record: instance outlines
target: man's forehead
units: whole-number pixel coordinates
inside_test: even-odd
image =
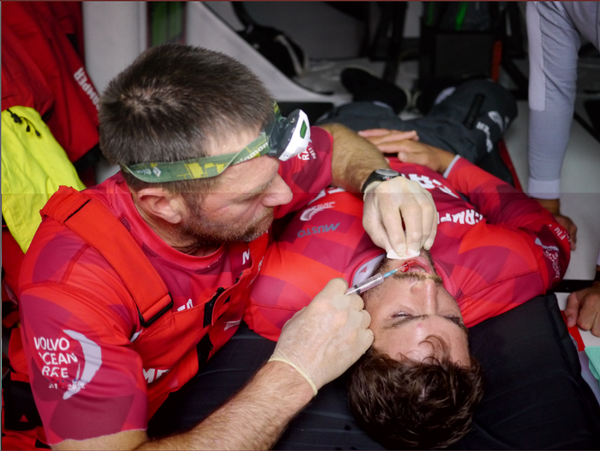
[[[243,129],[242,128],[231,130],[230,132],[219,135],[206,137],[206,143],[205,147],[206,156],[215,156],[238,152],[251,143],[260,135],[260,127],[255,127]]]

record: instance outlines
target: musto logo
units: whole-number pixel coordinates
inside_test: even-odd
[[[43,376],[53,381],[48,388],[59,389],[58,383],[66,384],[66,390],[62,399],[68,399],[84,388],[86,384],[90,382],[102,364],[101,348],[95,343],[79,332],[68,330],[62,330],[70,339],[64,337],[56,338],[34,337],[34,344],[39,356],[44,364],[41,371]],[[78,357],[75,351],[79,343],[83,357]]]
[[[336,224],[333,224],[316,226],[302,230],[297,233],[297,238],[301,238],[307,235],[312,235],[334,231],[340,226],[340,222]]]

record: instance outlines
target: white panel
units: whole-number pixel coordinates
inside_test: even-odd
[[[203,3],[214,12],[222,19],[231,27],[237,31],[240,31],[244,29],[244,25],[242,23],[238,18],[233,8],[231,1],[217,1],[207,1]]]
[[[600,144],[578,123],[574,121],[571,130],[570,138],[561,173],[561,212],[571,218],[578,227],[576,250],[571,253],[571,260],[565,276],[566,279],[593,279],[595,272],[595,267],[600,247],[600,178],[598,174],[600,170]],[[505,140],[510,156],[518,175],[521,184],[526,184],[528,176],[527,144],[528,124],[528,106],[526,101],[518,101],[519,112],[516,120],[505,135]]]
[[[86,56],[86,68],[98,91],[102,93],[110,80],[130,64],[146,47],[146,2],[118,2],[84,1],[83,6],[84,37]]]
[[[404,37],[412,38],[416,38],[420,36],[420,20],[423,10],[423,2],[419,1],[410,1],[407,8],[405,21],[404,28]]]
[[[201,2],[191,2],[187,4],[186,42],[192,45],[199,46],[224,53],[236,59],[251,69],[265,84],[275,99],[283,101],[318,101],[331,102],[337,105],[348,102],[351,98],[347,95],[323,95],[308,91],[289,79],[245,41],[240,37],[222,20]]]

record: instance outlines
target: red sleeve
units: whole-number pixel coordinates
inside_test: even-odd
[[[57,238],[40,247],[32,244],[23,264],[20,280],[20,301],[21,333],[33,395],[50,445],[55,444],[67,439],[82,440],[129,430],[146,429],[149,409],[147,387],[140,355],[132,348],[131,337],[134,327],[128,293],[118,276],[96,252],[90,252],[89,245],[69,239],[60,239],[60,231]]]
[[[276,218],[280,218],[293,211],[300,209],[313,199],[321,191],[332,183],[332,168],[331,161],[333,138],[329,133],[318,127],[311,127],[311,139],[306,150],[297,156],[281,164],[279,171],[280,175],[290,188],[293,194],[292,202],[277,208],[276,213]]]
[[[542,279],[544,289],[550,288],[564,276],[570,259],[570,246],[567,232],[555,220],[551,214],[528,196],[462,158],[457,161],[447,179],[456,190],[466,195],[469,200],[486,219],[485,224],[480,227],[490,228],[486,233],[478,233],[480,243],[489,241],[484,235],[492,230],[498,230],[493,226],[501,226],[509,236],[499,237],[496,232],[489,236],[495,240],[497,246],[504,246],[507,251],[518,252],[524,257],[527,248],[537,259],[537,271]]]

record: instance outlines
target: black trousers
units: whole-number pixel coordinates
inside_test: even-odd
[[[485,396],[475,415],[472,430],[451,449],[600,449],[600,408],[590,388],[581,376],[578,357],[553,295],[538,297],[515,309],[471,328],[471,349],[485,371]],[[271,355],[275,343],[260,337],[243,325],[229,343],[223,347],[189,383],[176,393],[172,393],[150,422],[148,433],[152,438],[187,430],[195,425],[239,390]],[[358,428],[348,406],[345,375],[321,389],[313,401],[294,419],[276,445],[274,449],[383,449],[379,443]],[[234,424],[231,433],[236,433]]]
[[[416,130],[421,142],[446,150],[463,157],[504,181],[514,185],[513,177],[500,155],[497,144],[509,126],[517,116],[517,104],[511,93],[497,83],[482,79],[476,79],[459,84],[453,93],[438,104],[425,117],[409,120],[402,120],[389,108],[369,102],[357,102],[339,106],[318,120],[317,124],[340,123],[356,131],[374,128],[383,128],[402,131]]]

